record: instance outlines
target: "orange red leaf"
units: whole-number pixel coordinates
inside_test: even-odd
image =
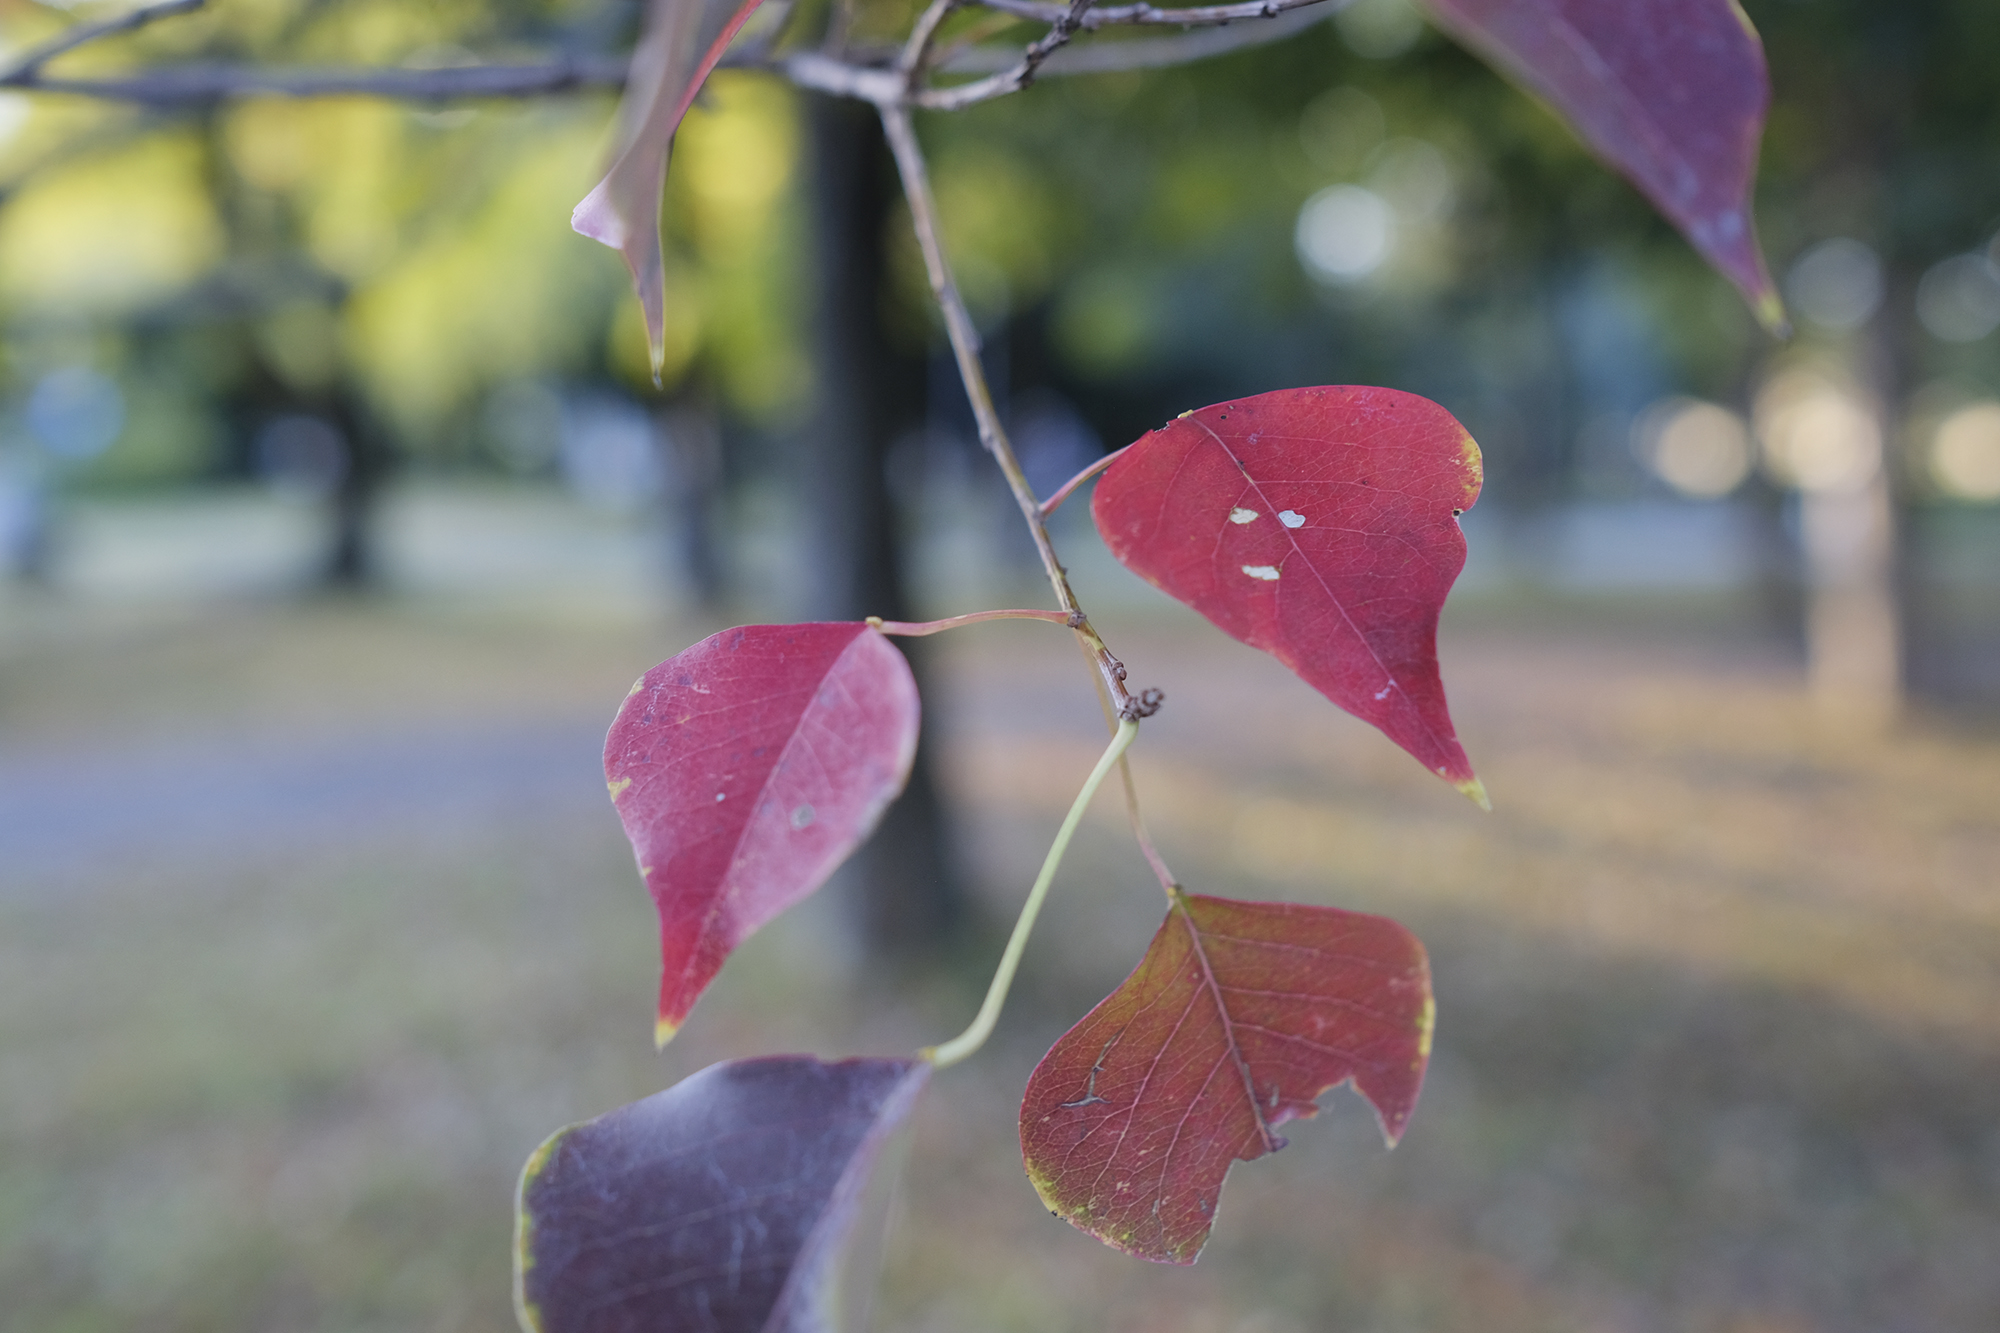
[[[1430,1049],[1433,1014],[1427,959],[1416,938],[1390,919],[1319,906],[1240,902],[1179,893],[1137,970],[1051,1048],[1030,1079],[1019,1122],[1029,1177],[1048,1208],[1116,1248],[1156,1262],[1192,1263],[1207,1239],[1231,1162],[1254,1160],[1285,1145],[1275,1127],[1316,1113],[1318,1096],[1347,1079],[1374,1107],[1389,1143],[1397,1141],[1418,1098]]]

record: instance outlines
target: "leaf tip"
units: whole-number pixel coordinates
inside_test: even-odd
[[[1773,337],[1782,340],[1790,340],[1793,331],[1781,298],[1774,289],[1767,288],[1760,293],[1753,306],[1758,321]]]
[[[1490,813],[1493,808],[1488,794],[1481,780],[1475,775],[1463,781],[1454,783],[1455,787],[1464,794],[1483,810]]]
[[[656,1019],[654,1038],[656,1050],[662,1050],[677,1034],[680,1023],[662,1015]]]

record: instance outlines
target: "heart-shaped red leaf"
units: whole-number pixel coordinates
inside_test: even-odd
[[[1450,414],[1425,398],[1384,388],[1316,387],[1272,392],[1189,412],[1131,445],[1105,472],[1093,495],[1092,514],[1108,547],[1122,563],[1241,640],[1276,656],[1342,708],[1375,725],[1432,770],[1484,803],[1484,792],[1455,736],[1438,671],[1435,643],[1439,612],[1466,556],[1456,517],[1479,497],[1482,473],[1478,446]]]
[[[1784,314],[1756,238],[1749,202],[1770,91],[1761,40],[1736,0],[1426,0],[1439,24],[1517,82],[1549,102],[1593,151],[1638,187],[1707,260],[1735,284],[1768,327],[1782,328]]]
[[[610,791],[660,915],[663,971],[656,1037],[664,1045],[732,950],[765,922],[815,890],[869,833],[908,778],[919,729],[919,699],[907,661],[882,635],[860,622],[741,626],[712,636],[652,669],[634,686],[606,737],[605,770]]]
[[[660,210],[673,137],[704,81],[762,0],[654,0],[648,7],[645,29],[634,52],[621,105],[617,148],[607,174],[573,211],[573,230],[620,251],[628,267],[644,314],[655,377],[660,373],[664,352],[664,263],[660,233]]]
[[[1346,1079],[1373,1105],[1390,1144],[1399,1138],[1419,1095],[1430,1048],[1433,1014],[1427,959],[1416,937],[1386,918],[1315,906],[1241,902],[1179,893],[1137,970],[1051,1048],[1030,1079],[1021,1110],[1021,1140],[1029,1177],[1048,1208],[1118,1249],[1157,1262],[1192,1263],[1207,1239],[1226,1174],[1233,1160],[1253,1160],[1285,1145],[1275,1126],[1317,1113],[1316,1098]]]
[[[808,1056],[779,1056],[712,1065],[661,1093],[553,1135],[529,1160],[520,1184],[516,1256],[516,1295],[522,1326],[536,1333],[630,1333],[634,1330],[705,1330],[709,1333],[801,1333],[826,1327],[841,1298],[840,1263],[868,1177],[885,1141],[909,1114],[931,1071],[922,1060],[861,1059],[828,1064]]]

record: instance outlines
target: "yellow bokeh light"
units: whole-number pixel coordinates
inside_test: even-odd
[[[1828,375],[1810,370],[1791,370],[1772,379],[1757,396],[1753,417],[1766,468],[1778,483],[1805,491],[1823,493],[1856,491],[1867,485],[1881,468],[1882,434],[1872,410],[1856,391]]]
[[[1682,494],[1703,499],[1718,498],[1735,489],[1748,474],[1752,459],[1748,428],[1739,415],[1713,403],[1675,397],[1650,407],[1637,424],[1636,441],[1643,461],[1665,482]]]
[[[1956,498],[1988,502],[2000,499],[2000,402],[1988,400],[1965,405],[1944,419],[1932,439],[1929,458],[1931,475],[1940,489]]]

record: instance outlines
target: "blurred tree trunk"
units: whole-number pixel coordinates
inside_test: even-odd
[[[323,583],[334,588],[359,588],[373,583],[379,573],[374,556],[373,521],[389,462],[387,444],[366,408],[358,386],[351,382],[344,367],[325,403],[326,414],[339,433],[346,449],[345,465],[329,495],[330,546],[322,570]]]
[[[665,454],[665,467],[669,480],[665,501],[668,512],[672,565],[704,612],[717,612],[724,604],[727,582],[717,518],[724,481],[719,421],[705,385],[683,392],[678,402],[659,411],[656,422],[657,439]]]
[[[231,415],[244,439],[243,457],[250,462],[249,440],[275,416],[295,411],[321,418],[337,431],[342,452],[337,479],[325,494],[326,547],[317,571],[321,586],[343,591],[371,585],[379,575],[373,524],[392,459],[391,444],[344,355],[335,353],[327,365],[308,368],[289,364],[260,341],[254,327],[283,303],[319,303],[336,325],[349,295],[345,283],[310,259],[296,220],[277,200],[257,196],[233,168],[216,107],[201,113],[205,179],[231,255],[246,276],[224,283],[220,291],[244,324],[247,371],[233,398]]]
[[[887,274],[884,240],[897,195],[895,176],[875,114],[860,102],[815,97],[810,100],[812,227],[816,276],[814,340],[817,380],[815,411],[802,441],[804,494],[810,513],[808,615],[832,619],[909,618],[900,527],[886,472],[889,450],[900,423],[916,418],[910,407],[921,399],[922,364],[894,350],[881,324]],[[934,727],[925,726],[907,791],[888,811],[878,831],[854,859],[863,909],[863,935],[870,949],[891,955],[913,953],[949,934],[966,915],[946,815],[934,774]],[[900,640],[930,704],[923,640]]]

